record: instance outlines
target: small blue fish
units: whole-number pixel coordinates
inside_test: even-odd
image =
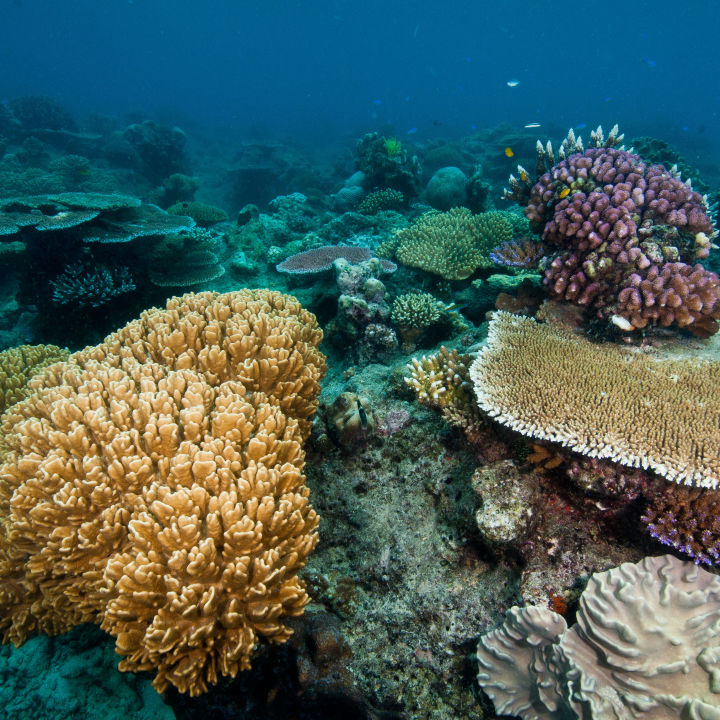
[[[417,132],[417,128],[415,127],[411,127],[407,132],[408,135],[413,134]]]
[[[575,124],[575,129],[580,130],[584,129],[588,126],[587,125],[586,123],[580,123],[576,125]]]
[[[528,129],[533,128],[537,128],[541,127],[541,124],[536,122],[532,122],[527,124],[526,125],[525,123],[524,128]]]
[[[375,99],[372,101],[374,105],[380,105],[382,104],[382,100],[380,99]]]
[[[646,63],[648,67],[652,68],[656,67],[657,63],[656,61],[648,58],[642,58],[642,61]]]
[[[472,61],[472,58],[468,56],[468,57],[465,58],[465,61],[469,63],[470,62]]]
[[[520,81],[516,79],[512,79],[506,82],[507,86],[511,88],[517,87],[520,83]]]

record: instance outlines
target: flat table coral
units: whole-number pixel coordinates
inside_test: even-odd
[[[296,575],[317,542],[317,515],[310,506],[303,473],[303,449],[325,369],[324,357],[317,348],[323,336],[315,320],[294,298],[274,292],[245,290],[226,294],[207,293],[170,299],[165,309],[151,309],[97,346],[90,347],[47,369],[33,381],[33,394],[8,409],[1,426],[6,445],[0,470],[0,625],[4,638],[18,645],[34,633],[59,634],[82,622],[96,622],[115,637],[122,671],[156,670],[154,686],[161,692],[170,684],[195,696],[221,677],[249,667],[252,650],[259,638],[282,643],[290,634],[283,618],[300,614],[309,599]]]
[[[479,354],[470,371],[480,407],[500,422],[528,436],[555,441],[591,457],[608,458],[625,465],[650,469],[671,480],[706,487],[717,487],[720,477],[720,363],[708,360],[654,359],[640,350],[610,345],[601,346],[561,328],[504,312],[497,312],[491,322],[487,345]]]

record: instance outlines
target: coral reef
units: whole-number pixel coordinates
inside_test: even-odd
[[[521,716],[523,720],[561,718],[661,718],[665,719],[693,717],[717,718],[720,695],[714,675],[720,654],[720,578],[691,564],[667,555],[643,559],[639,564],[628,563],[592,576],[581,597],[576,622],[569,630],[562,616],[544,608],[511,608],[503,626],[482,636],[478,647],[479,683],[501,713]]]
[[[417,156],[411,155],[398,139],[382,137],[377,133],[368,133],[358,141],[356,149],[356,168],[363,173],[364,186],[369,190],[390,188],[401,192],[406,199],[415,197],[419,194],[420,186],[420,164]]]
[[[425,330],[440,322],[446,312],[446,306],[429,293],[412,292],[397,296],[393,302],[390,317],[393,324],[397,326],[404,345],[405,349],[412,349]]]
[[[333,262],[337,288],[339,292],[336,317],[331,323],[328,329],[334,336],[331,340],[342,345],[347,351],[348,343],[354,357],[365,362],[372,361],[380,358],[397,345],[387,333],[391,329],[387,326],[390,316],[390,308],[387,302],[385,284],[378,278],[385,272],[383,264],[389,261],[372,258],[356,264],[352,264],[342,257]]]
[[[122,670],[154,670],[158,692],[170,685],[193,695],[249,666],[252,649],[260,637],[281,643],[290,635],[283,618],[301,613],[308,599],[296,576],[316,543],[317,516],[309,504],[304,482],[302,441],[307,438],[325,364],[317,346],[323,336],[313,317],[292,298],[273,291],[243,291],[221,295],[209,293],[170,299],[165,310],[151,309],[97,346],[90,347],[49,368],[33,382],[31,394],[4,413],[2,430],[5,444],[0,471],[0,601],[4,639],[18,645],[38,631],[56,635],[84,622],[96,622],[115,637]]]
[[[225,268],[219,256],[220,237],[213,231],[193,228],[179,233],[171,233],[164,236],[145,253],[141,253],[148,268],[148,276],[153,285],[164,287],[183,288],[210,282],[224,276]]]
[[[424,356],[419,360],[415,357],[407,367],[410,375],[405,378],[405,382],[412,387],[421,403],[440,412],[447,422],[462,428],[472,435],[484,422],[476,403],[470,376],[470,367],[474,358],[468,354],[460,354],[456,349],[450,350],[443,346],[437,354],[429,357]]]
[[[480,407],[501,423],[531,437],[552,440],[590,457],[609,458],[628,466],[649,468],[670,480],[714,488],[720,480],[720,404],[715,391],[720,381],[720,363],[708,360],[655,358],[637,349],[609,345],[601,346],[558,326],[541,324],[530,318],[497,312],[491,321],[487,346],[481,350],[471,369],[471,375]]]
[[[154,692],[148,678],[130,673],[119,673],[116,669],[117,659],[111,639],[97,627],[90,625],[84,625],[60,637],[37,636],[29,640],[20,648],[0,647],[0,676],[3,680],[0,695],[3,713],[8,720],[94,720],[99,717],[105,720],[176,720],[176,716],[164,697]]]
[[[186,135],[180,128],[162,125],[149,120],[127,126],[122,136],[135,151],[141,160],[143,173],[151,182],[158,183],[174,174],[185,174],[187,167],[187,160],[185,149],[187,139]]]
[[[674,324],[708,334],[717,331],[720,314],[720,278],[695,261],[707,258],[715,232],[705,199],[661,165],[647,165],[639,156],[618,148],[600,147],[571,154],[543,174],[532,188],[526,215],[541,234],[545,246],[552,255],[545,271],[545,280],[552,297],[579,304],[595,311],[598,317],[606,319],[618,316],[624,321],[617,324],[624,329],[638,329],[655,324],[666,326]]]
[[[7,107],[15,119],[25,131],[38,130],[64,130],[73,131],[77,130],[77,126],[71,115],[56,101],[51,98],[43,96],[22,96],[11,100],[7,103]]]

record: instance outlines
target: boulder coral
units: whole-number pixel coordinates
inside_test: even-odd
[[[309,598],[296,575],[316,545],[318,517],[310,505],[303,473],[305,441],[326,365],[318,346],[323,335],[315,320],[293,297],[263,290],[244,290],[226,294],[204,293],[169,299],[166,308],[149,310],[97,346],[88,348],[49,368],[31,381],[31,394],[4,413],[1,429],[5,444],[0,469],[0,627],[4,640],[19,645],[34,633],[60,634],[83,622],[95,622],[115,637],[121,671],[156,671],[154,686],[160,693],[170,685],[196,696],[221,677],[249,667],[253,648],[260,638],[283,643],[290,635],[283,618],[301,614]]]

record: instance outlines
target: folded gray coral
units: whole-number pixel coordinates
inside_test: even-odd
[[[76,192],[8,198],[0,200],[0,236],[9,236],[34,230],[40,232],[73,230],[73,236],[86,243],[124,243],[136,238],[188,230],[196,226],[191,217],[172,215],[151,204],[143,204],[138,198],[117,194],[81,193]]]
[[[517,715],[526,720],[572,720],[629,720],[640,717],[655,720],[720,720],[720,578],[692,564],[667,555],[626,564],[592,576],[580,600],[576,624],[569,629],[563,617],[543,607],[512,607],[503,625],[483,636],[478,646],[479,684],[495,704],[498,713]]]

